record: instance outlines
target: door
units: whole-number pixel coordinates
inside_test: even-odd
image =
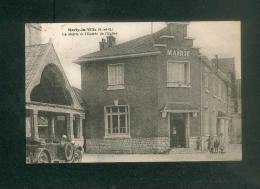
[[[185,117],[183,113],[171,113],[170,116],[170,147],[175,148],[185,148],[186,146],[185,126]]]

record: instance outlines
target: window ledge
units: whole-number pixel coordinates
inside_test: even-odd
[[[108,86],[106,90],[120,90],[125,89],[124,85],[116,85],[112,86]]]
[[[190,84],[178,83],[167,83],[167,87],[176,87],[185,88],[189,88],[192,86]]]
[[[107,135],[103,137],[106,139],[114,139],[127,138],[131,138],[130,135],[126,134],[126,135],[121,134],[123,135]]]

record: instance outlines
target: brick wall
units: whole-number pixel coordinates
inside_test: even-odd
[[[87,139],[86,142],[86,152],[89,153],[109,153],[113,154],[118,153],[135,153],[139,154],[150,153],[161,153],[166,152],[169,148],[169,138],[167,137],[156,137],[152,138],[132,138],[110,139]]]
[[[105,134],[104,111],[104,106],[113,105],[116,98],[119,102],[119,105],[129,105],[130,111],[130,131],[131,137],[136,138],[141,137],[146,138],[158,136],[156,130],[158,123],[158,117],[159,111],[157,103],[157,65],[155,57],[140,57],[138,58],[113,60],[90,63],[83,67],[81,67],[82,71],[82,88],[87,104],[87,110],[86,129],[88,133],[86,134],[88,138],[97,138],[102,139]],[[124,79],[125,89],[121,90],[107,90],[108,86],[108,75],[107,64],[124,63]]]

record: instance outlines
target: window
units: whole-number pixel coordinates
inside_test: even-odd
[[[109,64],[108,67],[108,90],[123,89],[124,89],[124,65],[122,64]]]
[[[112,136],[130,137],[129,126],[129,106],[122,105],[120,106],[107,106],[103,109],[105,109],[105,133],[106,137]]]
[[[204,75],[205,78],[204,79],[205,84],[204,82],[205,86],[205,91],[208,92],[209,92],[209,75],[210,74],[206,73]]]
[[[190,85],[190,64],[187,62],[176,62],[178,61],[172,62],[171,61],[167,63],[167,87],[189,87]]]
[[[227,88],[225,84],[223,84],[223,101],[226,102],[227,98]]]
[[[222,90],[222,85],[221,80],[218,80],[218,96],[221,100]]]
[[[47,117],[42,116],[38,116],[38,120],[37,118],[38,124],[38,130],[39,138],[48,138],[49,134],[48,136],[49,133],[48,132],[48,121]]]
[[[218,81],[216,77],[214,76],[212,76],[212,80],[213,94],[214,97],[217,97],[218,87]]]
[[[30,116],[28,116],[30,115],[26,116],[26,137],[31,137],[32,135],[32,121]]]

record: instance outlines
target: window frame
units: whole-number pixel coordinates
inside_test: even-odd
[[[38,114],[37,124],[38,130],[38,134],[40,139],[46,139],[50,137],[49,134],[49,121],[48,117],[44,116],[39,116]],[[47,119],[47,125],[43,125],[39,124],[38,120],[39,122],[39,117],[42,117]],[[47,132],[47,136],[42,136],[40,135],[44,134],[46,133],[41,133],[42,131],[42,129],[46,130],[44,131]]]
[[[191,87],[190,72],[190,61],[185,61],[187,60],[183,61],[173,60],[168,60],[167,62],[166,79],[167,87],[182,87],[186,88]],[[184,71],[185,73],[184,74],[185,82],[177,82],[169,81],[169,64],[184,64]],[[187,71],[185,68],[186,68],[186,64],[188,69]]]
[[[104,138],[131,138],[130,133],[130,106],[128,105],[116,105],[118,106],[112,105],[107,105],[109,106],[104,106],[104,112],[105,130],[105,134]],[[116,115],[118,116],[118,131],[117,133],[113,133],[113,127],[111,124],[111,133],[108,132],[108,116],[109,116],[113,117],[111,116]],[[127,119],[125,124],[127,125],[126,130],[128,131],[125,133],[120,133],[120,115],[125,115],[126,119]],[[112,109],[113,107],[118,108],[123,107],[127,108],[127,112],[107,112],[107,108],[111,108]]]
[[[113,90],[124,89],[125,87],[124,88],[125,84],[124,77],[125,76],[124,71],[124,64],[122,63],[113,63],[111,64],[107,64],[107,71],[108,85],[107,90]],[[115,85],[111,84],[110,70],[112,66],[118,66],[118,65],[122,66],[122,73],[123,83],[121,84],[117,84]]]
[[[217,76],[216,75],[212,75],[212,91],[213,97],[217,98],[218,84]]]

